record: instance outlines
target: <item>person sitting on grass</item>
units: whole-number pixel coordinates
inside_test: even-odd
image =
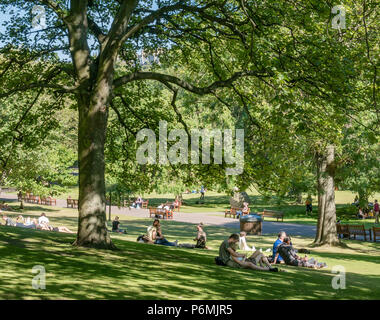
[[[365,219],[365,215],[366,216],[361,207],[359,207],[358,212],[358,216],[357,214],[358,219]]]
[[[112,232],[114,232],[126,234],[127,232],[126,230],[120,229],[119,228],[120,223],[119,218],[117,215],[112,223]]]
[[[210,249],[206,246],[207,236],[204,230],[203,229],[204,226],[202,222],[201,223],[197,225],[197,235],[194,241],[197,241],[195,247],[195,248],[208,249]]]
[[[286,264],[288,265],[300,267],[314,268],[317,269],[327,267],[327,263],[319,263],[315,260],[313,258],[309,260],[307,256],[303,258],[299,257],[296,252],[296,251],[291,244],[291,239],[290,237],[286,237],[281,245],[278,246],[278,251],[274,259],[274,264],[275,264],[280,253],[283,258]]]
[[[280,231],[279,235],[278,233],[278,239],[274,242],[272,252],[273,252],[273,256],[272,257],[273,261],[274,261],[277,251],[278,246],[282,244],[284,239],[285,239],[286,235],[287,234],[283,231]],[[276,259],[276,263],[280,264],[284,264],[285,262],[281,255],[278,255],[278,258]]]
[[[239,249],[245,251],[255,251],[255,247],[254,246],[251,248],[249,247],[246,241],[246,232],[242,231],[241,230],[239,237]]]
[[[205,232],[203,230],[203,223],[201,223],[197,225],[197,236],[193,240],[198,242],[194,245],[194,244],[185,243],[181,244],[178,244],[178,247],[186,248],[190,248],[195,249],[193,248],[207,249],[211,249],[206,246],[207,236]]]
[[[174,242],[169,242],[163,235],[161,229],[160,221],[157,219],[155,219],[152,226],[148,227],[147,231],[147,235],[148,241],[146,242],[157,244],[169,246],[178,246],[178,239]]]
[[[47,226],[50,222],[48,218],[47,218],[45,213],[41,213],[40,217],[38,219],[38,223],[39,225],[43,224],[47,224]]]
[[[278,268],[273,268],[266,259],[266,268],[259,263],[260,266],[254,263],[259,260],[264,262],[264,259],[256,259],[256,257],[253,259],[246,259],[246,254],[240,254],[236,252],[236,246],[239,241],[239,234],[232,234],[228,239],[224,240],[220,246],[219,251],[219,259],[226,265],[233,268],[248,268],[253,270],[278,272]]]

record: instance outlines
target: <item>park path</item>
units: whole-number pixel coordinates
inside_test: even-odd
[[[196,224],[203,222],[205,225],[220,226],[233,229],[240,230],[240,224],[238,219],[229,218],[225,218],[223,212],[186,213],[182,212],[174,212],[174,221]],[[316,233],[316,226],[298,224],[282,222],[264,221],[262,233],[265,234],[276,234],[280,231],[284,231],[293,236],[314,237]],[[146,209],[139,209],[119,208],[116,206],[111,206],[111,214],[116,214],[121,216],[124,215],[131,217],[141,218],[145,218],[149,217],[149,211]],[[17,201],[17,196],[12,194],[2,193],[0,197],[1,200],[10,201]],[[57,207],[67,208],[66,199],[57,199]],[[107,205],[107,218],[108,216],[109,208]]]

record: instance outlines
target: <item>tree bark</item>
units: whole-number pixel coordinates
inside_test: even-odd
[[[315,245],[327,245],[334,246],[340,244],[336,231],[336,218],[335,195],[334,180],[335,166],[334,162],[335,158],[335,147],[330,145],[326,149],[324,154],[318,154],[316,158],[317,164],[318,190],[318,219],[316,236],[314,242]]]
[[[74,244],[80,246],[92,247],[108,249],[115,249],[108,233],[106,223],[105,174],[104,148],[106,136],[107,114],[106,101],[108,100],[106,96],[100,97],[99,93],[95,92],[90,100],[80,99],[79,108],[78,152],[79,168],[79,214],[77,238]]]

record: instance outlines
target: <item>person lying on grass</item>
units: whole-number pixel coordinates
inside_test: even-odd
[[[63,226],[59,227],[54,227],[50,225],[50,222],[45,213],[41,213],[40,217],[39,217],[36,225],[36,229],[43,230],[60,232],[67,233],[75,233],[69,229],[68,228]]]
[[[265,271],[269,271],[278,272],[278,269],[272,267],[264,255],[260,251],[256,251],[254,257],[247,259],[245,254],[240,254],[236,252],[236,246],[239,241],[239,234],[232,234],[228,239],[224,240],[220,246],[219,251],[219,257],[222,262],[226,265],[230,267],[237,268],[247,268],[255,270]]]
[[[279,254],[282,256],[286,264],[288,265],[300,267],[314,268],[317,269],[327,267],[327,263],[319,263],[315,260],[313,258],[309,260],[307,256],[303,258],[299,257],[296,252],[291,243],[291,239],[288,235],[284,240],[282,244],[278,246],[276,255],[275,256],[273,264],[274,263],[275,264],[278,258]]]
[[[52,231],[65,233],[69,233],[73,234],[74,232],[67,228],[68,227],[62,226],[54,227],[48,224],[44,223],[40,224],[39,223],[36,227],[36,229],[41,230]]]
[[[5,215],[2,215],[2,220],[6,221],[5,222],[5,225],[8,226],[15,226],[17,225],[15,221],[9,217]]]
[[[148,241],[145,242],[151,243],[169,246],[178,246],[178,239],[174,242],[170,242],[166,239],[165,238],[162,233],[160,222],[158,219],[155,219],[152,226],[148,227],[146,237]]]
[[[36,223],[29,218],[25,220],[23,216],[21,215],[19,215],[16,219],[16,226],[18,227],[27,228],[36,229]]]
[[[0,209],[7,211],[13,211],[13,209],[6,204],[5,201],[1,201],[0,205]]]
[[[119,218],[120,217],[116,216],[114,221],[112,223],[112,232],[114,232],[126,234],[128,232],[124,229],[119,229],[120,221],[119,222]]]
[[[65,226],[54,227],[50,225],[43,219],[42,218],[41,223],[36,219],[30,219],[26,222],[24,222],[24,218],[22,216],[18,216],[16,220],[16,222],[10,218],[7,218],[9,217],[3,215],[3,220],[5,220],[5,225],[10,226],[18,227],[35,229],[42,230],[53,231],[67,233],[75,233],[72,231]],[[46,217],[47,221],[49,220]]]

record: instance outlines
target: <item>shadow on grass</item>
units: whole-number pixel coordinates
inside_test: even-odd
[[[364,299],[380,297],[379,288],[376,284],[377,276],[348,273],[349,285],[348,290],[336,291],[331,288],[331,273],[325,270],[299,269],[285,266],[289,273],[272,273],[216,266],[214,262],[216,251],[198,250],[190,250],[143,244],[124,240],[114,239],[115,244],[123,251],[117,252],[71,247],[73,235],[5,227],[0,227],[0,253],[2,258],[0,264],[3,273],[7,275],[0,284],[0,297],[8,299],[151,299],[256,299]],[[46,267],[46,290],[32,290],[31,279],[35,276],[31,272],[32,267],[38,264]],[[139,232],[141,227],[136,221],[133,227]],[[221,234],[216,236],[221,240],[226,236]]]

